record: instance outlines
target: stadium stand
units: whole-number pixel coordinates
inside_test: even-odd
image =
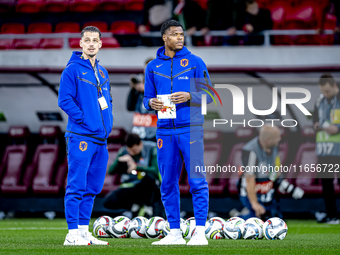
[[[42,10],[43,3],[45,1],[41,0],[18,0],[16,6],[16,12],[21,13],[37,13]]]

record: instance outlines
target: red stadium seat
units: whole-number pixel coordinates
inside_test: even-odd
[[[1,34],[21,34],[25,33],[25,28],[23,24],[19,23],[6,23],[1,26]],[[14,44],[15,40],[13,39],[0,39],[0,49],[10,49],[14,47]]]
[[[27,33],[52,33],[52,25],[49,23],[43,22],[39,22],[37,23],[33,23],[28,26],[28,30]]]
[[[125,3],[125,10],[130,11],[142,11],[144,8],[144,0],[126,0]]]
[[[284,28],[287,29],[309,29],[316,28],[316,21],[315,10],[313,6],[309,5],[306,6],[296,7],[288,9],[285,17],[285,21]]]
[[[69,0],[45,0],[44,10],[47,12],[66,12],[68,9],[69,4]]]
[[[95,10],[97,3],[97,1],[95,0],[70,0],[70,11],[77,12],[91,12]]]
[[[277,0],[279,1],[274,1],[267,7],[269,8],[271,12],[271,16],[273,23],[273,29],[283,29],[284,21],[284,19],[286,15],[288,9],[291,8],[291,4],[289,1],[281,0]]]
[[[31,164],[27,167],[28,171],[32,172],[34,177],[33,179],[32,186],[33,192],[36,194],[57,194],[61,188],[61,184],[58,186],[55,179],[57,167],[57,163],[59,152],[59,145],[55,143],[56,144],[48,144],[44,143],[37,146],[34,155],[33,159]],[[61,132],[60,128],[57,126],[42,126],[39,131],[39,135],[45,139],[49,138],[53,138],[57,141],[58,137]]]
[[[323,29],[328,30],[333,30],[336,28],[337,24],[337,20],[336,16],[335,16],[331,14],[326,14],[325,19],[323,26]],[[320,35],[319,37],[321,46],[322,45],[333,45],[334,43],[334,35]]]
[[[13,48],[14,40],[15,39],[0,39],[0,49],[9,49]]]
[[[15,0],[2,0],[0,3],[0,13],[5,12],[10,12],[14,6],[15,4]]]
[[[39,48],[41,43],[42,39],[16,39],[14,42],[13,47],[16,49],[35,49]]]
[[[25,33],[25,26],[23,24],[19,23],[6,23],[1,26],[1,33],[4,34],[21,34]]]
[[[242,149],[245,144],[246,143],[238,143],[233,146],[231,151],[227,162],[224,166],[230,166],[231,170],[233,168],[234,170],[228,172],[226,177],[228,178],[227,180],[229,193],[232,195],[237,195],[238,192],[237,185],[240,175],[238,171],[240,166],[242,166]],[[235,168],[235,166],[237,171],[235,171],[234,172]]]
[[[204,145],[204,165],[208,167],[209,166],[214,166],[214,168],[219,161],[221,154],[222,145],[217,143],[209,143]],[[206,174],[207,178],[207,181],[209,185],[209,190],[210,194],[214,194],[219,195],[223,194],[223,193],[225,186],[219,178],[220,172],[215,172],[213,173],[208,173]],[[183,165],[179,183],[180,190],[181,194],[189,194],[190,192],[190,187],[189,183],[187,179],[187,173],[185,169],[185,166]]]
[[[63,48],[64,44],[64,42],[63,38],[44,38],[46,39],[42,39],[42,41],[40,45],[40,48],[47,49],[58,49]]]
[[[116,21],[111,24],[111,31],[115,34],[136,34],[137,32],[136,27],[136,23],[132,21]]]
[[[69,47],[73,49],[80,49],[80,39],[76,38],[69,38]]]
[[[101,32],[108,32],[108,24],[106,22],[102,21],[92,21],[84,23],[83,28],[87,27],[88,26],[94,26],[98,28]]]
[[[105,48],[116,48],[120,47],[120,45],[116,38],[112,37],[110,38],[104,38],[100,39],[102,40],[102,47]]]
[[[317,164],[318,160],[315,151],[316,144],[312,143],[305,143],[300,146],[296,155],[295,161],[294,161],[293,165],[296,166],[296,173],[294,177],[295,179],[295,185],[303,189],[306,194],[322,194],[322,187],[319,182],[317,178],[317,172],[305,171],[304,167],[305,165],[309,167],[313,164]],[[301,164],[302,168],[299,167]]]
[[[16,145],[10,145],[6,147],[5,151],[0,167],[0,186],[2,193],[26,193],[29,186],[28,180],[23,179],[24,169],[24,165],[26,160],[27,152],[28,148],[26,144]],[[14,139],[26,139],[30,134],[30,133],[27,127],[10,127],[8,136]]]
[[[108,170],[105,178],[105,179],[103,188],[101,192],[103,195],[109,192],[110,191],[117,189],[121,183],[120,182],[120,174],[110,175],[108,174]],[[108,147],[109,158],[108,161],[108,169],[113,163],[116,158],[116,157],[121,146],[120,144],[113,144],[109,143],[107,147]]]
[[[79,23],[75,22],[61,22],[56,25],[55,31],[56,33],[73,32],[80,32],[80,27]]]
[[[118,11],[123,9],[124,7],[124,0],[98,0],[98,9],[102,11]]]
[[[16,12],[21,13],[39,13],[42,8],[43,2],[45,1],[41,0],[18,0],[16,7]]]
[[[124,128],[114,127],[111,131],[108,138],[108,142],[112,143],[121,144],[125,144],[125,140],[126,132]]]
[[[21,177],[23,173],[23,165],[26,159],[27,151],[27,145],[11,145],[6,147],[5,153],[0,167],[0,176],[4,175],[1,182],[1,191],[4,193],[26,193],[28,186],[23,184],[21,180]]]

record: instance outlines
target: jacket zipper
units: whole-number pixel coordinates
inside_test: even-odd
[[[173,85],[173,75],[172,77],[173,71],[173,58],[171,58],[171,93],[172,95]],[[172,121],[174,129],[176,129],[174,121],[174,119],[172,119]],[[176,105],[175,106],[176,108]]]
[[[105,139],[107,135],[107,131],[106,129],[103,117],[101,106],[99,105],[100,109],[101,116],[103,125],[105,132]],[[99,88],[100,90],[100,84],[97,84],[98,100],[100,95]],[[93,69],[95,75],[95,71],[91,63],[92,70]],[[95,76],[96,80],[97,80],[97,79]],[[99,104],[99,102],[97,103]]]

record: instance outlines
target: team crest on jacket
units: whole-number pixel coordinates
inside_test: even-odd
[[[188,59],[181,59],[180,64],[182,67],[186,67],[189,63]]]
[[[87,142],[83,141],[81,141],[79,145],[79,149],[82,151],[86,151],[87,150],[87,146],[88,146]]]
[[[99,70],[99,72],[102,78],[105,78],[105,75],[102,70]]]
[[[159,149],[161,149],[163,145],[163,140],[159,138],[157,141],[157,145]]]

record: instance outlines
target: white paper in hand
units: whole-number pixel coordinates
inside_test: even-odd
[[[163,107],[162,109],[158,111],[158,119],[175,119],[176,117],[176,105],[170,100],[171,96],[171,94],[166,94],[164,95],[157,95],[157,98],[158,100],[164,102]]]

